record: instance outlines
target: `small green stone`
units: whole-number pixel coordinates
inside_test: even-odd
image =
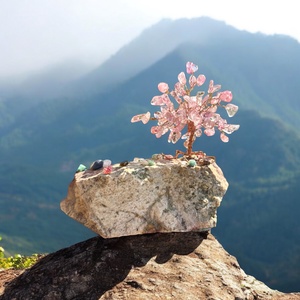
[[[156,163],[152,160],[148,160],[148,165],[150,166],[154,166],[155,164]]]
[[[188,166],[191,167],[195,167],[197,164],[195,160],[193,159],[192,159],[188,161]]]
[[[82,172],[86,170],[87,169],[85,165],[81,164],[78,166],[77,172]]]

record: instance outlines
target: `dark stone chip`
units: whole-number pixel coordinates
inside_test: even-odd
[[[93,162],[90,167],[91,170],[97,170],[102,168],[103,166],[103,161],[101,160],[97,160]]]
[[[128,165],[129,162],[127,161],[122,161],[120,164],[121,167],[123,167],[127,165]]]

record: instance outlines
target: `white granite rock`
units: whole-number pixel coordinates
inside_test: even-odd
[[[112,173],[104,174],[103,169],[94,171],[88,170],[76,174],[69,187],[68,195],[61,203],[61,208],[66,214],[105,238],[109,238],[159,232],[177,232],[204,231],[216,226],[216,212],[227,189],[228,184],[220,168],[214,163],[203,166],[188,167],[188,162],[182,159],[164,160],[155,160],[155,164],[151,161],[137,158],[122,167],[118,164],[112,166]]]

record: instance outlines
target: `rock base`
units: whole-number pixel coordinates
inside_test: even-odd
[[[106,300],[175,299],[204,300],[214,299],[231,300],[235,299],[252,300],[292,300],[300,299],[300,293],[286,294],[271,289],[253,277],[245,274],[234,257],[227,253],[215,238],[210,233],[206,239],[206,234],[192,232],[188,233],[172,233],[131,236],[113,239],[104,239],[99,236],[48,255],[41,259],[38,263],[15,279],[8,285],[0,299],[5,300],[19,299],[26,300],[52,299],[50,300],[73,299]]]

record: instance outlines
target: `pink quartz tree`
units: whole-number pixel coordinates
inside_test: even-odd
[[[178,81],[175,85],[173,90],[170,91],[167,83],[162,82],[158,84],[158,89],[163,95],[154,96],[151,101],[152,105],[160,106],[160,111],[155,112],[152,118],[150,112],[133,116],[130,122],[136,122],[141,121],[145,124],[150,120],[156,120],[158,125],[151,127],[151,132],[158,138],[170,131],[168,141],[175,144],[180,138],[185,140],[184,146],[187,150],[184,152],[177,150],[176,155],[182,154],[188,157],[194,155],[203,154],[202,150],[194,153],[192,149],[194,141],[203,134],[210,136],[215,135],[216,129],[220,131],[220,137],[223,142],[229,142],[228,135],[239,129],[239,125],[230,124],[217,113],[218,107],[223,107],[226,111],[229,117],[233,117],[238,110],[238,106],[230,103],[232,100],[232,95],[231,91],[220,91],[222,85],[215,85],[212,79],[210,80],[207,93],[202,92],[198,92],[192,97],[191,92],[196,86],[200,87],[205,83],[206,78],[203,74],[196,76],[193,74],[198,70],[198,66],[191,62],[187,62],[186,67],[186,71],[189,76],[188,81],[184,72],[181,72],[178,76]],[[183,135],[182,132],[185,128],[187,129]],[[170,96],[174,99],[172,103]],[[173,105],[177,103],[177,108]]]

